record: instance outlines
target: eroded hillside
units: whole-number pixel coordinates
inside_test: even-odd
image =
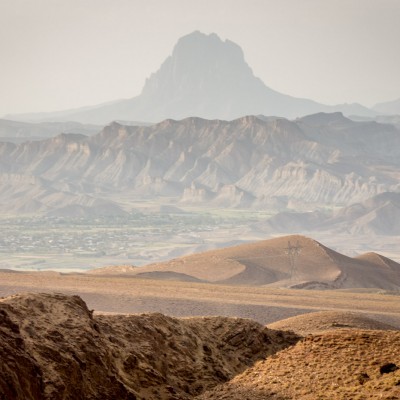
[[[30,294],[14,296],[0,300],[0,394],[1,400],[114,399],[189,399],[218,384],[231,379],[254,363],[296,342],[299,338],[295,334],[273,331],[251,320],[218,317],[182,319],[171,318],[160,314],[150,314],[126,316],[94,316],[78,296],[67,296],[59,294]]]
[[[140,199],[155,198],[162,202],[227,207],[266,207],[270,209],[301,209],[325,205],[343,205],[365,200],[381,192],[395,192],[399,190],[398,178],[400,134],[396,126],[371,122],[357,122],[349,120],[339,113],[329,114],[318,114],[292,121],[281,118],[268,118],[249,116],[230,121],[189,118],[179,121],[169,120],[150,126],[126,126],[116,123],[109,124],[98,134],[90,137],[63,134],[47,140],[17,144],[0,143],[0,175],[1,201],[3,212],[48,212],[75,204],[90,210],[98,206],[103,214],[115,213],[119,197]]]
[[[295,327],[318,332],[302,338],[290,331],[272,330],[248,319],[219,317],[173,318],[160,314],[116,315],[98,315],[89,310],[80,297],[60,294],[23,294],[0,299],[0,400],[110,399],[143,400],[238,399],[305,399],[398,399],[400,394],[400,332],[362,315],[336,312],[315,313],[285,321],[280,327]]]

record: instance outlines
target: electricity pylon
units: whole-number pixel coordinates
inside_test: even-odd
[[[288,241],[288,246],[285,250],[286,254],[289,256],[290,268],[290,280],[292,280],[296,272],[296,266],[297,258],[301,251],[301,245],[300,247],[298,240],[295,246],[291,245],[290,241]]]

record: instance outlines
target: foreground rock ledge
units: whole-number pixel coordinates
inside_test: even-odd
[[[80,297],[60,294],[22,294],[0,300],[0,400],[61,399],[117,399],[121,400],[148,399],[191,399],[219,384],[226,382],[261,360],[297,342],[300,338],[292,333],[271,330],[250,320],[220,317],[177,319],[158,314],[125,315],[104,315],[94,316]]]

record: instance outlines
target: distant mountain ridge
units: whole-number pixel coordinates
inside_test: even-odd
[[[110,198],[118,199],[122,192],[136,199],[156,198],[166,204],[202,205],[224,207],[260,208],[276,210],[311,210],[321,206],[343,206],[363,201],[380,193],[400,191],[398,173],[400,166],[400,131],[392,125],[351,121],[339,113],[329,114],[317,114],[292,121],[281,118],[261,118],[250,116],[231,121],[209,120],[190,118],[179,121],[169,119],[151,126],[129,126],[113,123],[94,136],[63,134],[47,140],[17,144],[0,142],[0,209],[4,212],[21,212],[26,209],[44,212],[73,204],[89,207],[99,202],[105,213],[108,205],[116,212],[115,204],[110,203]]]
[[[230,120],[244,116],[261,114],[292,118],[314,113],[340,111],[347,115],[375,116],[376,112],[358,104],[345,104],[333,106],[323,105],[311,100],[292,97],[273,90],[266,86],[259,78],[255,77],[251,69],[245,61],[242,49],[230,40],[223,41],[214,33],[207,35],[197,31],[179,39],[173,50],[172,55],[165,60],[159,69],[148,78],[140,95],[126,100],[119,100],[95,106],[61,112],[17,115],[7,116],[12,119],[55,121],[75,121],[96,124],[106,124],[116,120],[158,122],[168,118],[179,119],[195,117]]]
[[[265,222],[256,224],[259,229],[266,233],[278,232],[287,233],[321,231],[340,232],[346,232],[355,235],[363,234],[366,235],[391,235],[396,236],[400,235],[400,193],[386,192],[377,195],[362,202],[358,202],[331,212],[323,212],[319,211],[309,212],[282,212],[275,215]]]
[[[395,100],[376,104],[373,108],[375,111],[383,114],[394,115],[400,115],[400,98]]]
[[[0,119],[0,140],[4,141],[6,140],[16,142],[20,142],[24,140],[37,140],[55,136],[62,133],[76,133],[88,135],[100,132],[103,126],[84,124],[73,122],[51,122],[33,123]]]

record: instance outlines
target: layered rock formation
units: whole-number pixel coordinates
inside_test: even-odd
[[[111,210],[116,210],[116,205],[103,197],[118,199],[120,193],[137,200],[151,198],[169,204],[178,202],[191,205],[278,209],[292,208],[309,210],[319,206],[338,206],[365,200],[381,192],[399,192],[400,132],[392,125],[378,124],[374,122],[354,122],[338,114],[318,114],[293,121],[277,118],[244,117],[233,121],[209,120],[190,118],[181,121],[167,120],[149,127],[125,126],[114,123],[95,136],[71,135],[63,134],[48,140],[18,144],[0,143],[0,208],[9,212],[36,209],[43,212],[73,204],[81,206],[93,206],[94,199],[101,200],[106,214],[108,203]]]

